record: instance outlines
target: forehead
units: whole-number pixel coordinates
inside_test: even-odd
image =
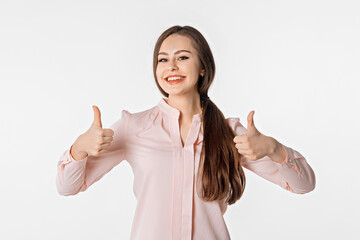
[[[190,38],[188,37],[176,34],[173,34],[166,38],[162,43],[159,51],[164,52],[173,53],[180,49],[189,50],[192,52],[196,51],[195,50],[192,45],[192,42]]]

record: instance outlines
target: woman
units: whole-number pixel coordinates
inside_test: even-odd
[[[283,145],[273,138],[262,134],[256,129],[253,119],[254,111],[250,112],[247,121],[247,129],[240,123],[239,118],[224,118],[223,114],[209,98],[207,93],[215,74],[215,63],[209,46],[202,34],[190,26],[173,26],[165,31],[158,39],[154,51],[153,66],[155,81],[160,91],[164,96],[157,105],[145,111],[132,114],[125,110],[122,111],[122,117],[112,125],[110,129],[103,129],[99,109],[94,105],[94,122],[88,131],[78,137],[70,149],[65,151],[58,162],[57,187],[61,195],[73,195],[85,190],[123,160],[128,161],[134,173],[134,192],[137,199],[137,206],[131,232],[131,239],[230,239],[223,217],[228,205],[233,204],[242,196],[245,186],[245,177],[242,166],[294,193],[306,193],[313,190],[315,186],[314,172],[300,153]]]

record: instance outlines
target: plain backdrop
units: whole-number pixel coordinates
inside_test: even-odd
[[[245,169],[247,184],[243,197],[228,209],[224,216],[232,239],[293,239],[360,239],[359,206],[359,138],[360,22],[358,1],[327,1],[323,0],[283,1],[117,1],[113,0],[91,1],[39,1],[0,0],[0,239],[74,240],[81,239],[129,239],[136,202],[132,189],[133,173],[128,163],[124,161],[84,192],[74,196],[62,196],[57,193],[55,181],[59,156],[84,132],[89,128],[93,120],[92,105],[97,105],[101,111],[103,127],[108,127],[119,118],[123,109],[135,113],[151,108],[159,102],[162,96],[156,87],[152,70],[152,53],[157,38],[165,30],[174,25],[189,25],[198,29],[206,38],[213,52],[217,68],[215,80],[209,91],[209,96],[227,117],[238,117],[246,128],[246,117],[251,110],[255,110],[254,121],[259,131],[300,152],[315,171],[317,183],[314,191],[303,195],[293,194]]]

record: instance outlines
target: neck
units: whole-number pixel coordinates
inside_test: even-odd
[[[188,96],[182,95],[169,95],[169,96],[166,102],[171,106],[179,110],[180,112],[179,122],[191,122],[194,115],[199,113],[202,111],[200,103],[200,96],[197,92],[194,94],[192,94]]]

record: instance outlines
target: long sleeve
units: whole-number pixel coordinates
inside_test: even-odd
[[[74,195],[82,191],[84,191],[94,183],[99,180],[108,172],[126,158],[126,132],[130,115],[129,111],[123,110],[122,113],[121,118],[114,123],[110,127],[114,132],[113,140],[107,151],[99,156],[89,156],[84,159],[77,161],[73,159],[70,153],[70,149],[67,149],[61,156],[58,162],[57,167],[56,185],[59,194],[67,196],[68,195]]]
[[[262,158],[255,161],[251,161],[242,155],[241,160],[242,166],[260,176],[294,193],[301,194],[307,193],[311,191],[315,188],[316,181],[314,172],[306,160],[300,153],[293,149],[282,144],[286,152],[286,158],[284,162],[280,164],[272,161],[270,157],[266,156]],[[230,118],[230,124],[233,129],[237,135],[245,134],[247,130],[244,126],[240,123],[239,118]]]

